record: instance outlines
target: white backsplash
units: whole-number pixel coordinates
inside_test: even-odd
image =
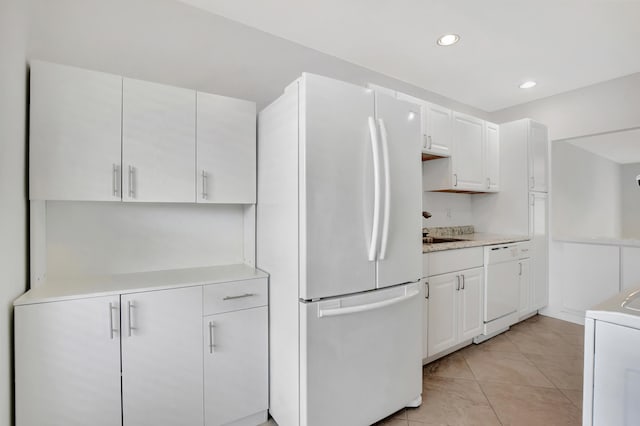
[[[429,211],[433,216],[429,219],[423,219],[422,223],[423,227],[435,227],[462,226],[472,224],[473,220],[471,205],[471,195],[467,194],[428,192],[423,192],[423,211]]]

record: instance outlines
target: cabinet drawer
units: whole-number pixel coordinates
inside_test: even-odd
[[[204,315],[208,315],[268,305],[267,283],[267,279],[253,279],[251,280],[237,281],[225,283],[209,285],[204,285]]]
[[[483,247],[474,247],[470,248],[441,251],[429,254],[428,271],[430,276],[438,275],[451,272],[483,266]]]
[[[518,243],[519,257],[520,259],[524,258],[528,258],[531,257],[532,252],[531,247],[531,242],[527,241],[519,244]]]

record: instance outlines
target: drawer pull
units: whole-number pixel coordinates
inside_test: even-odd
[[[213,322],[209,322],[209,350],[212,355],[215,351],[215,347],[216,347],[215,343],[214,330],[215,326]]]
[[[245,294],[233,296],[226,296],[222,299],[225,300],[232,300],[254,296],[257,294],[251,293],[245,293]]]

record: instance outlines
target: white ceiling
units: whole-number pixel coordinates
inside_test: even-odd
[[[619,132],[585,137],[569,141],[570,143],[605,158],[620,164],[640,163],[640,129],[635,129]]]
[[[549,0],[524,2],[519,0],[181,0],[192,5],[404,81],[489,112],[633,73],[640,72],[640,0]],[[461,35],[461,41],[454,47],[437,47],[436,40],[440,35],[453,32]],[[518,84],[530,79],[537,80],[538,86],[528,90],[519,89]]]

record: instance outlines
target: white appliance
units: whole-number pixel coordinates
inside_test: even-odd
[[[492,335],[504,331],[511,325],[518,321],[518,310],[520,301],[519,282],[520,266],[519,261],[520,255],[519,244],[503,244],[499,245],[489,246],[484,247],[484,262],[485,282],[483,330],[483,335]]]
[[[420,120],[416,106],[358,86],[307,73],[286,88],[282,96],[259,114],[257,237],[257,265],[270,273],[270,412],[280,426],[303,425],[369,425],[408,405],[420,405],[422,388],[421,357],[422,346],[421,327],[423,290],[419,283],[421,275],[421,193]]]
[[[628,426],[640,424],[640,288],[627,290],[586,312],[585,327],[584,381],[583,400],[583,426]]]
[[[545,125],[529,119],[500,124],[500,192],[494,194],[476,195],[472,200],[476,231],[484,232],[529,236],[531,243],[531,295],[528,307],[524,309],[520,318],[531,315],[548,304],[548,255],[549,247],[548,227],[549,147],[548,131]]]

